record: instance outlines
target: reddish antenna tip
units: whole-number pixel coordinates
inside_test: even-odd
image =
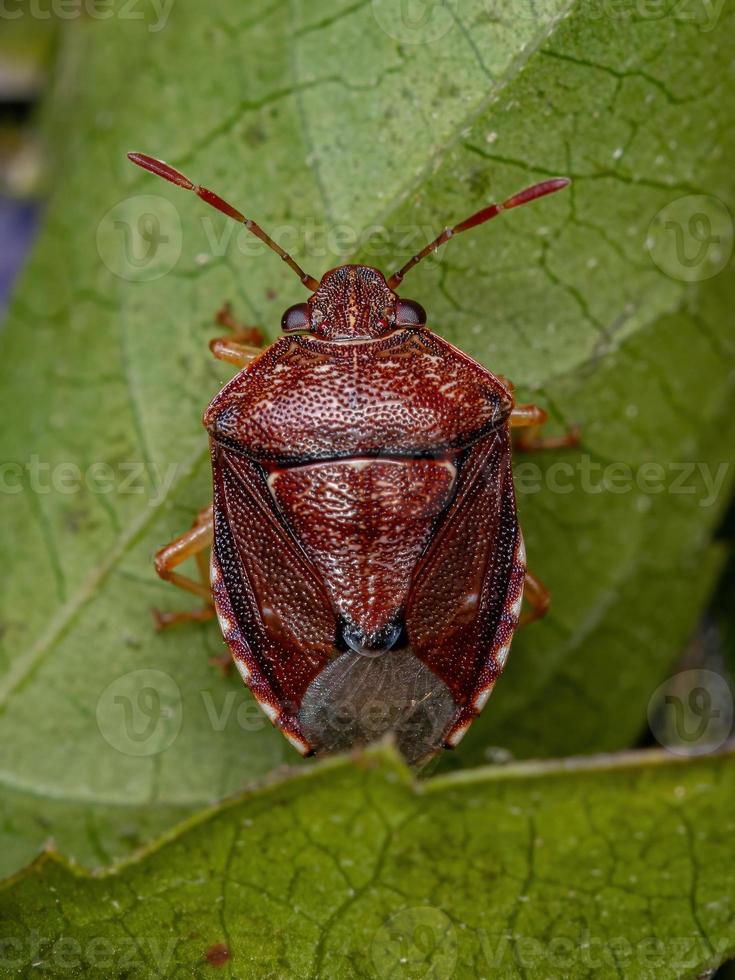
[[[427,256],[436,250],[455,235],[478,226],[495,217],[502,212],[528,203],[546,195],[564,189],[572,182],[566,177],[558,177],[545,180],[522,190],[501,203],[493,203],[470,216],[451,228],[447,228],[432,242],[426,246],[407,263],[387,280],[388,286],[392,289],[401,283],[405,275]]]
[[[187,177],[164,162],[148,155],[137,152],[130,152],[126,155],[130,161],[138,166],[167,180],[185,189],[193,189],[194,185]]]
[[[527,188],[513,196],[504,202],[502,206],[502,210],[507,210],[530,202],[539,198],[566,188],[571,182],[569,178],[565,177],[558,177],[549,179]]]

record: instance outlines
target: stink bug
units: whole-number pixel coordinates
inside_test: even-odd
[[[457,743],[484,705],[504,665],[516,624],[544,615],[549,593],[527,570],[511,474],[511,428],[526,427],[520,440],[525,449],[575,444],[576,432],[545,442],[537,435],[547,413],[533,405],[515,405],[512,386],[428,329],[424,307],[395,293],[407,272],[452,237],[501,213],[566,187],[566,178],[546,180],[484,209],[445,231],[388,279],[374,267],[348,264],[328,271],[319,282],[308,274],[256,224],[207,188],[198,186],[163,162],[138,153],[128,155],[134,163],[186,189],[239,222],[281,256],[312,294],[306,302],[289,308],[282,317],[283,337],[260,351],[258,330],[239,327],[225,307],[217,319],[235,332],[210,342],[213,355],[242,369],[211,401],[203,417],[211,445],[213,504],[201,512],[191,530],[157,553],[159,575],[205,600],[203,610],[158,615],[159,626],[216,615],[238,670],[269,718],[303,755],[343,750],[391,732],[404,756],[413,764]],[[198,559],[202,582],[173,570],[190,555]],[[531,609],[521,617],[524,584]],[[208,585],[205,552],[212,545]]]

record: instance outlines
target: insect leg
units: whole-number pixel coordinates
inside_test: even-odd
[[[191,529],[180,536],[158,551],[155,557],[155,567],[159,576],[180,588],[205,600],[205,606],[198,610],[183,612],[164,612],[154,609],[153,613],[157,630],[183,622],[202,621],[214,617],[214,608],[208,580],[208,565],[206,551],[212,543],[213,531],[212,504],[198,513]],[[201,581],[196,581],[173,570],[189,557],[194,557],[197,563]]]
[[[524,596],[531,608],[522,613],[519,620],[519,625],[525,625],[545,616],[550,604],[550,593],[544,585],[533,573],[526,571],[524,582]]]
[[[520,451],[534,451],[544,449],[556,449],[577,446],[580,441],[580,432],[579,427],[575,426],[562,436],[544,437],[540,436],[541,428],[548,418],[545,410],[533,404],[523,404],[514,406],[511,412],[510,419],[511,428],[522,428],[523,430],[514,445]]]
[[[247,326],[242,324],[233,316],[231,303],[225,302],[220,308],[215,315],[215,322],[220,326],[227,328],[234,334],[238,334],[242,342],[258,347],[264,346],[264,338],[262,333],[258,327],[254,326]]]
[[[239,341],[239,334],[232,337],[221,337],[213,338],[209,343],[209,348],[215,358],[242,367],[250,363],[261,353],[261,349],[249,346]]]
[[[265,341],[258,327],[241,325],[233,316],[230,304],[225,303],[218,311],[215,317],[216,324],[227,328],[231,331],[230,335],[213,338],[208,345],[215,358],[243,367],[256,358]]]

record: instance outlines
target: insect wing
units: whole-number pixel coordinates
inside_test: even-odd
[[[335,618],[323,586],[280,518],[268,489],[264,472],[250,459],[212,443],[212,461],[214,484],[214,543],[212,553],[212,589],[222,631],[241,674],[268,716],[304,755],[312,749],[301,731],[296,717],[303,693],[333,655],[335,639]]]
[[[471,446],[460,467],[456,495],[416,571],[406,607],[406,627],[411,650],[448,686],[457,708],[445,738],[449,745],[456,745],[484,704],[504,664],[520,612],[525,570],[525,554],[517,516],[511,469],[510,441],[507,426],[502,426]]]

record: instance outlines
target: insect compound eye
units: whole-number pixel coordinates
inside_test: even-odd
[[[418,302],[400,299],[397,304],[396,315],[396,326],[425,326],[427,321],[427,315],[425,310]]]
[[[310,321],[308,304],[302,303],[288,308],[283,315],[281,322],[281,327],[284,332],[290,332],[308,330],[311,326]]]

